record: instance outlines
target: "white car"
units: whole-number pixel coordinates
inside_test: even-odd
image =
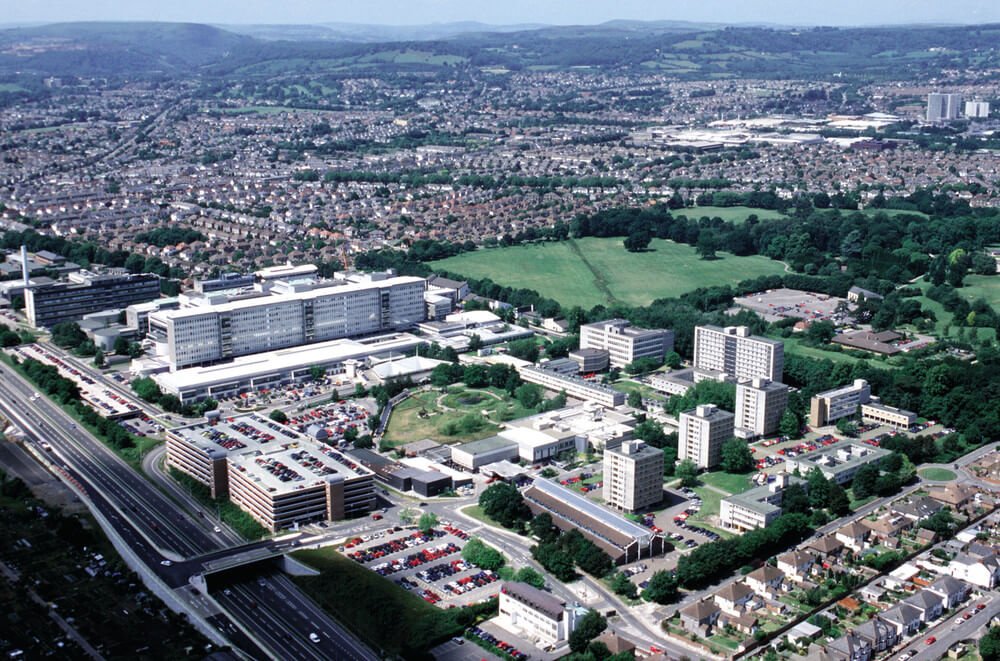
[[[218,526],[214,526],[213,528],[213,532],[216,533],[221,533],[222,531],[221,527]]]
[[[172,561],[168,559],[164,559],[159,563],[163,566],[168,567],[172,566]]]
[[[309,635],[309,639],[314,643],[319,643],[321,639],[319,635],[315,632],[311,632]]]

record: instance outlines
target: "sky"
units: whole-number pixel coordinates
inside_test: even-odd
[[[506,0],[502,2],[478,0],[365,0],[361,2],[335,0],[0,0],[0,23],[114,20],[142,20],[181,21],[220,24],[309,24],[333,22],[402,25],[472,21],[499,25],[529,23],[566,24],[593,24],[615,19],[670,20],[734,23],[773,23],[789,25],[858,25],[914,23],[977,23],[1000,22],[1000,0]]]

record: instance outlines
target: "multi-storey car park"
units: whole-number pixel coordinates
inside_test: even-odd
[[[171,429],[167,433],[167,460],[169,465],[189,475],[210,488],[213,497],[227,496],[271,532],[286,528],[298,523],[325,520],[338,520],[367,513],[375,505],[374,474],[341,452],[255,413],[215,422],[209,421]]]

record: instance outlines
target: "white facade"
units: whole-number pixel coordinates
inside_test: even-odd
[[[739,383],[736,390],[736,415],[735,424],[738,434],[748,438],[770,435],[777,432],[781,418],[787,406],[789,388],[784,384],[773,382],[765,378],[756,378],[750,381]]]
[[[734,414],[721,410],[714,405],[706,404],[680,414],[680,424],[678,444],[678,455],[681,460],[690,458],[701,468],[710,468],[719,463],[722,445],[734,435]]]
[[[423,299],[424,279],[412,277],[399,277],[382,280],[319,288],[304,292],[261,297],[214,306],[208,309],[194,308],[153,313],[149,317],[150,335],[163,349],[171,365],[171,370],[251,354],[265,352],[293,346],[405,328],[424,320],[426,312]]]
[[[926,118],[928,122],[945,121],[957,119],[961,112],[963,98],[961,94],[928,93]]]
[[[632,327],[627,320],[615,319],[580,326],[580,348],[606,350],[609,354],[611,367],[623,367],[640,358],[649,358],[662,361],[667,353],[673,350],[674,336],[673,331],[660,329],[655,330]]]
[[[763,377],[779,383],[783,375],[783,344],[779,341],[750,335],[747,326],[735,327],[697,326],[695,330],[693,367],[723,373],[739,379],[752,379],[758,377]]]
[[[660,502],[663,497],[663,452],[640,441],[625,441],[618,449],[605,449],[603,461],[603,497],[608,505],[631,512],[637,511]]]
[[[858,407],[869,402],[871,398],[871,392],[869,384],[864,379],[857,379],[851,385],[817,394],[812,398],[810,406],[810,425],[814,427],[824,426],[843,418],[855,415],[858,411]]]
[[[567,641],[575,626],[575,612],[555,596],[524,583],[507,582],[501,589],[499,595],[499,625],[507,629],[522,634],[525,638],[553,645],[558,645]]]
[[[967,101],[965,104],[965,117],[976,119],[988,118],[990,113],[990,103],[982,101]]]

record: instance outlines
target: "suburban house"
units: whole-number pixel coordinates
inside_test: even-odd
[[[904,516],[890,513],[875,520],[862,519],[861,524],[868,528],[872,537],[882,543],[886,543],[890,541],[896,541],[898,536],[901,532],[910,528],[914,524],[911,520]]]
[[[780,590],[785,577],[784,573],[771,565],[766,564],[746,575],[745,580],[746,584],[757,594],[763,596],[771,596],[772,593]]]
[[[722,611],[728,615],[737,616],[743,613],[747,605],[754,596],[754,590],[744,583],[738,582],[732,582],[719,590],[714,595],[715,603],[719,606]]]
[[[857,553],[861,552],[865,547],[865,542],[870,532],[869,528],[857,521],[853,521],[836,530],[835,535],[836,539],[843,543],[846,547]]]
[[[856,627],[855,633],[860,637],[869,643],[873,652],[877,653],[882,652],[896,644],[898,637],[898,632],[895,626],[877,616]]]
[[[928,491],[929,497],[945,505],[951,506],[956,509],[961,509],[967,506],[972,500],[976,492],[974,488],[968,487],[962,485],[948,484],[943,486],[931,487]]]
[[[846,546],[833,535],[825,535],[821,537],[812,539],[805,544],[805,548],[815,551],[825,556],[838,556]]]
[[[885,611],[881,615],[882,619],[891,624],[895,627],[899,636],[911,635],[919,629],[921,622],[921,611],[911,606],[905,602],[900,602],[893,607]]]
[[[706,636],[709,629],[717,623],[721,613],[720,609],[714,600],[706,599],[689,605],[679,610],[681,623],[684,629],[690,632]]]
[[[933,582],[927,589],[941,597],[944,603],[944,608],[948,610],[953,608],[967,598],[971,590],[970,586],[966,583],[949,576],[942,576]]]
[[[914,522],[918,522],[931,516],[945,507],[939,502],[928,497],[921,497],[904,502],[894,502],[890,509],[891,513],[903,516]]]
[[[849,632],[844,635],[828,643],[825,650],[826,653],[825,658],[834,661],[869,661],[872,656],[872,647],[870,643],[860,636],[853,632]]]
[[[961,553],[952,559],[948,567],[948,571],[954,578],[965,581],[981,588],[992,589],[1000,582],[1000,566],[996,554],[983,560],[966,553]]]
[[[939,618],[943,610],[943,599],[937,594],[928,590],[922,590],[902,601],[907,604],[921,612],[921,621],[925,624]]]
[[[815,557],[808,553],[801,552],[796,550],[777,556],[777,568],[790,578],[798,582],[805,581],[815,563]]]

